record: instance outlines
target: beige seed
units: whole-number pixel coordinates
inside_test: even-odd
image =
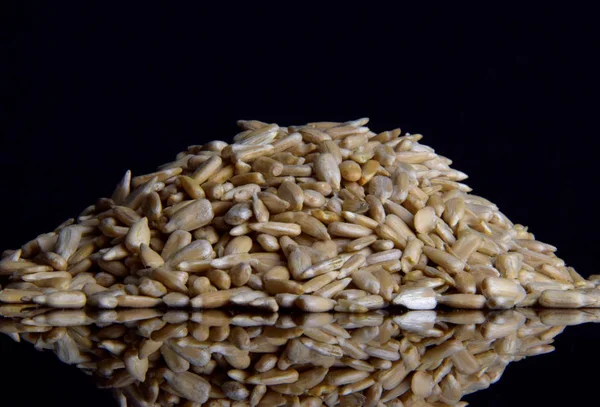
[[[153,297],[161,297],[167,294],[167,288],[161,283],[148,278],[142,278],[139,286],[140,288],[140,293],[146,296]]]
[[[265,385],[269,386],[295,382],[299,376],[298,372],[294,369],[282,370],[276,369],[272,369],[272,370],[254,375],[251,376],[246,379],[246,382],[250,384],[261,385]]]
[[[190,198],[195,199],[201,199],[205,198],[205,194],[203,189],[201,187],[199,182],[195,179],[191,177],[187,176],[179,176],[179,181],[182,187]]]
[[[142,204],[142,211],[146,216],[149,220],[157,221],[160,217],[162,213],[163,208],[162,203],[159,196],[156,192],[152,191],[146,197],[146,198]]]
[[[260,200],[257,194],[254,194],[252,198],[252,210],[255,217],[258,222],[268,222],[270,215],[269,210],[262,200]],[[288,205],[286,201],[286,208],[290,206]]]
[[[279,197],[289,203],[289,209],[293,211],[297,211],[301,209],[303,205],[304,199],[304,194],[302,189],[297,184],[290,182],[286,181],[281,184],[277,192]]]
[[[471,294],[449,294],[440,296],[438,299],[438,303],[445,305],[455,308],[472,309],[480,309],[484,308],[485,303],[486,299],[483,295]]]
[[[67,261],[63,257],[56,253],[52,252],[44,252],[38,256],[40,261],[58,271],[63,271],[67,269]]]
[[[328,298],[332,298],[343,290],[351,283],[352,279],[350,278],[344,278],[339,280],[331,282],[315,292],[314,295],[319,297]]]
[[[234,238],[230,240],[225,249],[224,255],[229,255],[239,253],[248,253],[252,247],[252,239],[246,236],[240,236]]]
[[[379,293],[380,289],[380,282],[372,273],[360,270],[355,270],[351,275],[353,284],[359,288],[370,293],[375,294]]]
[[[342,162],[339,167],[341,174],[342,178],[348,181],[359,181],[361,174],[361,168],[359,164],[351,160],[347,160]]]
[[[230,290],[222,290],[224,291],[219,291],[203,293],[195,297],[191,301],[191,306],[195,308],[218,308],[228,304],[231,298],[232,294]]]
[[[275,252],[279,250],[280,246],[279,242],[276,237],[273,236],[268,234],[259,234],[256,238],[257,242],[261,245],[262,248],[268,252]]]
[[[486,277],[481,284],[481,293],[487,297],[488,299],[496,297],[506,298],[514,304],[520,303],[526,297],[526,293],[521,285],[513,280],[506,279],[498,277]]]
[[[300,226],[302,232],[308,235],[316,238],[320,240],[329,240],[330,236],[327,231],[327,229],[321,222],[309,215],[301,212],[283,212],[285,213],[278,214],[272,217],[272,221],[277,222],[294,223]]]
[[[380,163],[374,160],[368,160],[362,167],[360,180],[358,181],[360,185],[364,185],[370,181],[380,168]]]
[[[253,170],[261,173],[266,176],[278,176],[282,174],[283,168],[283,164],[271,158],[267,157],[260,157],[253,161],[252,166]]]
[[[415,288],[407,287],[402,289],[393,299],[393,304],[403,305],[409,309],[418,310],[424,310],[433,309],[436,307],[437,303],[435,291],[430,288],[422,287],[424,288]]]
[[[373,233],[373,232],[370,228],[356,224],[347,223],[341,222],[334,222],[328,225],[328,230],[329,234],[336,236],[352,238],[358,238],[367,236]]]
[[[327,376],[327,382],[334,386],[341,386],[360,381],[368,377],[370,374],[369,372],[359,371],[352,369],[339,369],[334,372],[330,372]]]
[[[170,266],[175,267],[184,261],[203,260],[208,258],[212,256],[213,251],[211,245],[207,241],[203,240],[195,240],[171,255],[168,260]]]
[[[139,253],[140,259],[145,267],[153,268],[160,266],[165,263],[163,259],[159,254],[153,250],[146,244],[142,243],[140,246],[140,251]]]
[[[258,192],[257,197],[268,209],[269,213],[275,214],[283,212],[289,208],[290,204],[273,193],[267,192]]]
[[[244,286],[248,281],[252,272],[251,267],[248,263],[239,263],[231,268],[229,272],[229,277],[230,275],[231,282],[234,286],[239,287]]]
[[[241,225],[247,221],[253,216],[253,212],[249,203],[238,203],[229,209],[224,217],[224,221],[228,224],[234,226]]]
[[[482,368],[479,363],[467,349],[463,349],[453,354],[452,359],[454,365],[457,371],[463,374],[471,375],[474,374]]]
[[[332,154],[328,153],[324,153],[319,155],[314,162],[314,170],[317,177],[320,181],[326,182],[331,185],[334,190],[336,191],[340,189],[341,178],[340,169],[337,162],[335,158]]]
[[[169,385],[176,391],[187,399],[199,403],[205,403],[208,399],[209,392],[211,388],[210,383],[200,376],[197,375],[190,372],[176,373],[166,370],[163,375]]]
[[[221,157],[217,156],[212,156],[207,160],[202,163],[196,170],[192,176],[193,179],[201,185],[211,177],[217,170],[221,166],[222,162]]]
[[[165,232],[169,233],[179,229],[180,230],[188,231],[196,229],[206,225],[214,218],[212,207],[207,199],[197,199],[190,204],[184,207],[173,214],[168,223],[164,226]]]
[[[360,225],[370,229],[374,229],[379,225],[376,221],[366,216],[347,211],[342,211],[342,215],[345,219],[354,224]]]
[[[259,172],[248,172],[239,174],[232,177],[228,180],[236,187],[241,186],[247,184],[254,184],[261,185],[266,182],[264,176]],[[240,163],[239,161],[236,165]]]
[[[122,203],[128,196],[130,192],[131,178],[131,171],[127,170],[124,176],[115,189],[111,197],[113,201],[117,204]]]
[[[481,239],[473,233],[466,233],[462,234],[452,246],[452,251],[454,255],[458,258],[463,261],[467,261],[474,252],[478,250],[482,243]],[[517,271],[516,269],[512,275],[516,275]],[[496,261],[498,264],[498,257]]]
[[[296,236],[301,233],[301,229],[299,225],[277,222],[264,222],[260,223],[253,223],[249,224],[250,229],[260,233],[264,233],[269,234],[276,237],[285,236]]]
[[[345,257],[337,256],[330,259],[324,260],[313,265],[305,269],[298,278],[301,279],[305,279],[312,278],[319,275],[324,274],[328,272],[337,270],[341,268],[345,262]]]
[[[417,232],[420,233],[427,234],[434,230],[437,223],[437,217],[434,208],[429,206],[419,210],[415,215],[414,220],[414,225]]]
[[[143,296],[131,295],[119,295],[121,296],[116,296],[118,307],[145,308],[150,308],[155,307],[162,303],[162,300],[157,298]]]
[[[327,199],[319,192],[314,190],[306,189],[304,191],[304,205],[308,207],[315,208],[319,208],[325,205]]]
[[[374,177],[369,181],[368,186],[368,193],[376,197],[384,204],[391,197],[393,190],[393,186],[392,182],[389,177],[379,175]]]
[[[464,200],[461,198],[453,198],[445,201],[445,210],[443,214],[443,217],[446,223],[451,227],[455,227],[458,223],[463,217],[465,213],[466,206]]]
[[[340,272],[332,271],[313,278],[309,280],[302,285],[304,293],[312,293],[322,288],[336,279],[339,273]]]
[[[126,248],[125,244],[121,243],[107,250],[102,256],[102,260],[108,261],[119,260],[123,259],[127,257],[132,253]]]
[[[177,230],[170,234],[161,253],[161,257],[164,259],[168,259],[172,255],[184,247],[190,244],[192,240],[192,236],[189,232],[182,230]]]
[[[85,306],[87,299],[86,295],[80,291],[71,291],[67,292],[55,292],[39,296],[34,296],[32,299],[34,303],[54,308],[81,308]]]
[[[426,246],[424,246],[423,251],[432,261],[441,266],[447,271],[452,274],[455,274],[463,270],[465,266],[465,263],[456,257],[450,254],[438,249]]]
[[[470,273],[466,272],[459,272],[454,276],[455,286],[458,291],[463,294],[475,294],[476,290],[476,285],[474,277]]]
[[[294,294],[298,295],[304,292],[302,285],[296,282],[288,280],[275,279],[271,278],[264,281],[264,289],[269,293],[273,295],[284,293]]]
[[[411,389],[415,395],[425,398],[429,397],[433,393],[433,388],[435,384],[432,377],[429,373],[422,371],[416,371],[412,377],[411,382]]]
[[[62,229],[59,233],[55,249],[56,253],[68,261],[71,256],[75,253],[81,240],[81,229],[75,226],[71,226]]]
[[[590,292],[585,292],[580,290],[576,291],[548,290],[544,290],[538,300],[540,305],[551,308],[572,308],[593,307],[597,307],[600,303],[598,294]]]
[[[334,300],[329,299],[312,295],[301,295],[295,299],[295,305],[302,310],[308,312],[324,312],[329,311],[333,309],[336,303]]]

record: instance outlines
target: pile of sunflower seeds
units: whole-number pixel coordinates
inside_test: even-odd
[[[19,304],[0,306],[0,332],[31,343],[39,350],[47,349],[55,352],[61,361],[75,366],[97,379],[100,387],[113,390],[121,406],[150,407],[251,407],[300,406],[429,407],[466,406],[463,396],[486,388],[500,379],[507,365],[524,358],[553,351],[553,338],[564,330],[565,326],[589,322],[600,322],[600,313],[593,310],[518,309],[487,312],[471,310],[445,312],[416,311],[395,315],[380,311],[361,314],[340,313],[266,314],[238,314],[217,310],[193,312],[174,310],[165,313],[156,309],[102,310],[92,312],[81,310],[55,310]]]
[[[110,198],[103,198],[51,232],[39,235],[16,250],[6,250],[0,262],[0,273],[6,280],[0,303],[33,303],[56,308],[178,307],[219,308],[234,304],[272,312],[285,308],[296,308],[306,312],[366,312],[394,305],[416,310],[432,309],[439,305],[465,309],[505,309],[530,306],[572,308],[600,306],[599,275],[585,279],[554,254],[556,247],[537,241],[524,225],[513,224],[492,202],[470,193],[465,174],[450,167],[451,161],[420,142],[420,134],[404,134],[398,129],[376,133],[366,127],[368,118],[342,123],[322,122],[286,127],[255,121],[238,121],[242,131],[234,136],[232,145],[220,140],[193,146],[178,154],[175,161],[160,166],[156,172],[133,177],[128,171]]]

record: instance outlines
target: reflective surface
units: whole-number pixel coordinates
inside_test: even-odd
[[[94,378],[99,388],[109,389],[123,406],[169,406],[324,405],[363,406],[373,405],[421,406],[466,405],[462,399],[497,382],[510,363],[554,351],[554,338],[568,326],[600,320],[600,312],[596,310],[540,310],[524,309],[485,313],[478,311],[415,311],[399,314],[381,312],[366,314],[253,314],[217,311],[193,312],[147,309],[116,311],[58,311],[19,305],[1,306],[0,331],[16,340],[31,342],[38,350],[52,350],[62,362],[75,366]]]

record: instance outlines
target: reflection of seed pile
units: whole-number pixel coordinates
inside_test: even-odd
[[[403,315],[332,313],[289,315],[266,314],[262,315],[230,314],[216,310],[193,313],[174,311],[163,314],[154,308],[141,310],[107,311],[91,314],[78,310],[44,312],[40,310],[17,312],[23,319],[0,319],[0,331],[33,343],[37,349],[52,349],[63,362],[75,365],[98,378],[101,387],[113,389],[125,406],[275,406],[381,406],[427,407],[431,406],[466,405],[460,401],[464,395],[486,388],[500,378],[509,363],[530,356],[551,352],[553,339],[568,325],[600,321],[600,313],[575,310],[535,310],[526,309],[498,311],[485,315],[482,311],[458,311],[454,312],[412,311]]]
[[[0,263],[0,273],[11,276],[11,283],[0,294],[0,302],[34,302],[52,307],[151,307],[163,304],[174,307],[217,308],[233,303],[274,311],[281,307],[296,307],[309,312],[336,311],[364,312],[395,303],[413,309],[433,309],[438,303],[457,308],[510,308],[515,306],[592,307],[600,305],[600,291],[554,255],[555,247],[539,242],[522,225],[514,225],[489,201],[468,193],[471,189],[461,182],[467,175],[450,168],[451,161],[419,142],[421,135],[402,135],[399,129],[376,134],[366,128],[367,118],[345,123],[317,123],[286,128],[254,121],[240,121],[243,131],[234,137],[234,145],[217,140],[202,146],[192,146],[156,172],[132,178],[128,171],[110,199],[101,199],[76,218],[66,222],[55,231],[39,236],[16,251],[7,251]]]

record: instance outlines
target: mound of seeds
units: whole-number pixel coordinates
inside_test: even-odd
[[[234,137],[234,144],[218,141],[190,147],[154,173],[132,177],[128,171],[110,198],[103,198],[52,232],[40,235],[17,250],[4,252],[0,265],[0,273],[9,278],[0,298],[5,303],[32,302],[51,307],[78,308],[86,305],[99,308],[168,306],[173,307],[217,308],[235,304],[276,312],[281,306],[311,312],[365,312],[395,304],[416,310],[433,309],[439,304],[451,307],[504,309],[534,305],[563,308],[594,307],[600,306],[599,276],[586,280],[554,254],[555,247],[536,240],[526,227],[511,222],[493,203],[470,193],[465,174],[450,167],[451,161],[420,142],[420,134],[404,134],[398,129],[375,134],[366,127],[368,118],[344,123],[322,122],[286,127],[254,121],[239,121],[242,131]]]
[[[184,311],[162,312],[156,309],[106,310],[92,313],[81,310],[57,310],[24,308],[20,305],[8,305],[0,310],[13,318],[0,319],[0,332],[33,343],[38,350],[47,349],[54,351],[61,361],[76,366],[97,379],[100,387],[113,390],[121,406],[188,407],[263,407],[286,406],[427,407],[464,406],[463,396],[486,388],[500,379],[508,363],[553,351],[552,340],[568,325],[600,321],[600,314],[589,310],[539,310],[526,309],[483,312],[478,310],[449,312],[413,311],[400,315],[391,315],[380,311],[362,314],[338,313],[314,313],[299,315],[257,314],[237,314],[214,310],[191,313]]]

